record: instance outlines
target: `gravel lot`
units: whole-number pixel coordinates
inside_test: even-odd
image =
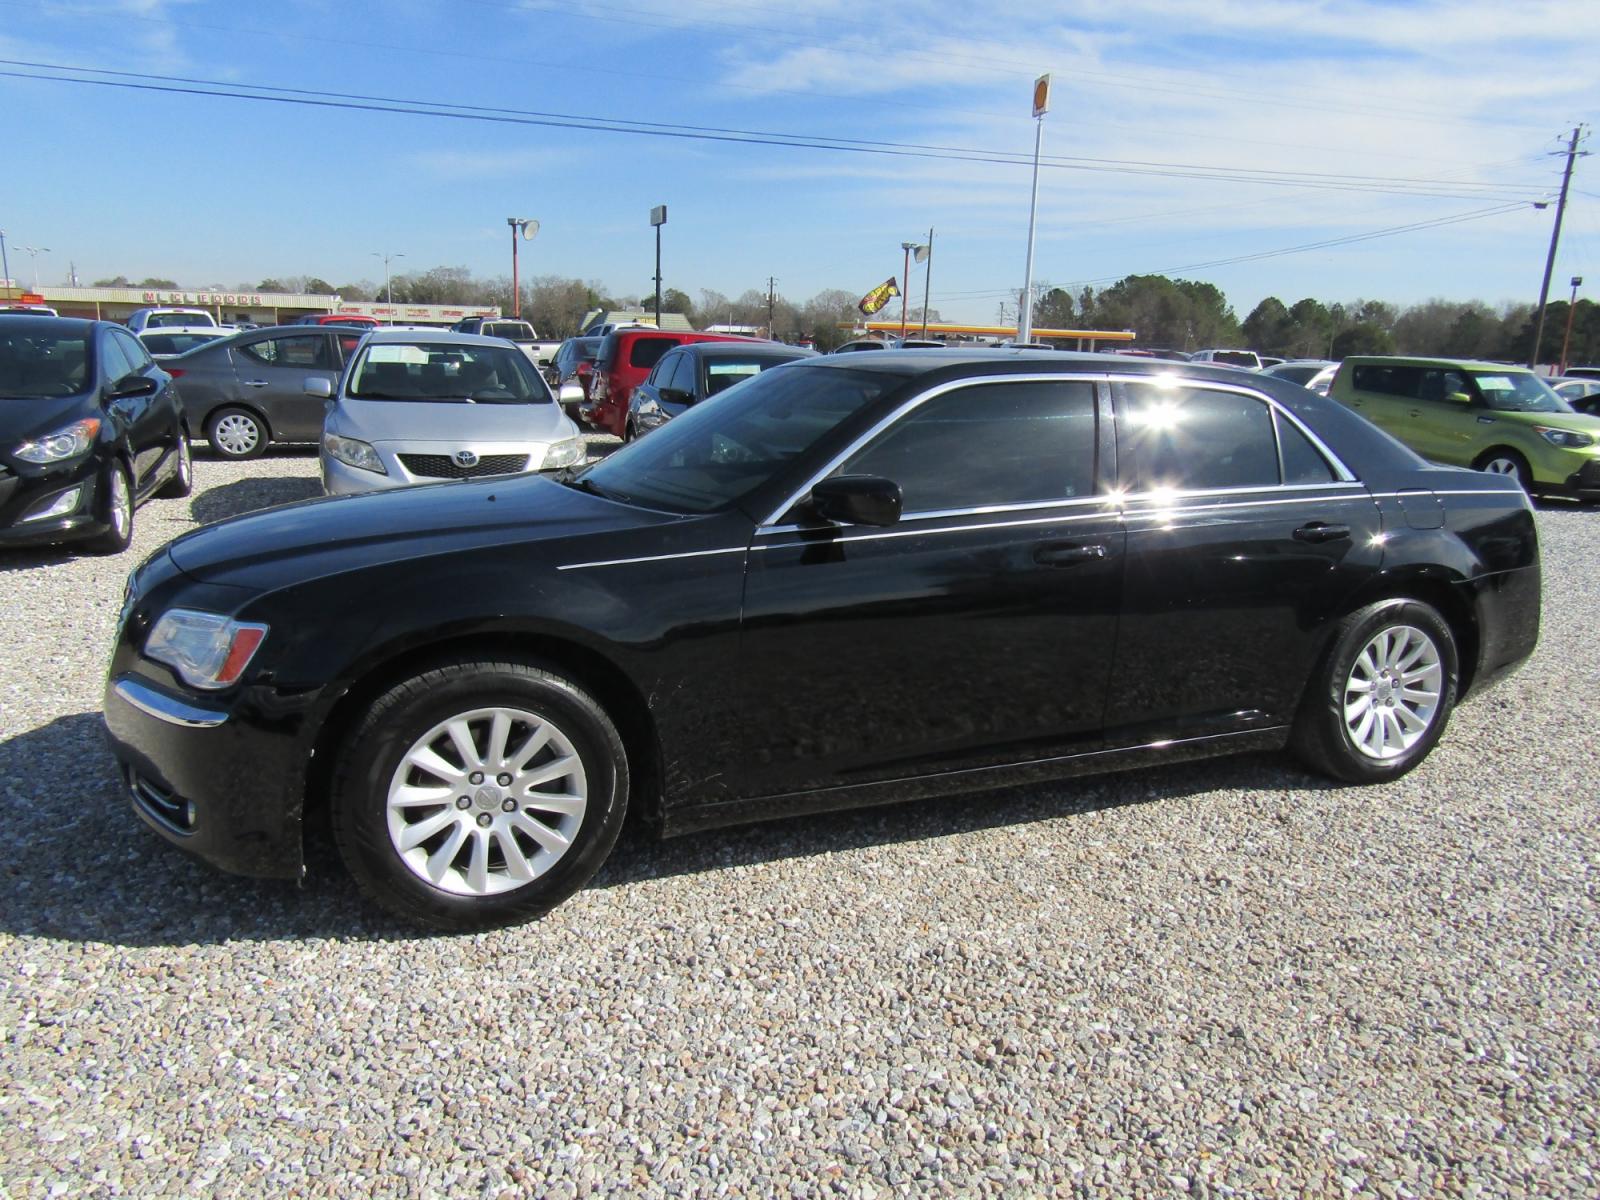
[[[1516,677],[1459,712],[1426,766],[1388,789],[1329,788],[1279,757],[1258,757],[730,831],[663,845],[626,839],[597,882],[538,925],[471,937],[417,937],[365,905],[326,852],[304,887],[227,878],[170,850],[129,813],[98,732],[101,679],[125,572],[163,541],[200,522],[317,493],[315,457],[288,451],[242,467],[198,457],[196,495],[141,508],[134,551],[112,561],[51,550],[0,555],[0,786],[13,846],[0,875],[0,1197],[113,1194],[343,1196],[975,1194],[1594,1196],[1600,1189],[1600,866],[1600,637],[1600,511],[1551,504],[1540,513],[1547,589],[1541,650]]]

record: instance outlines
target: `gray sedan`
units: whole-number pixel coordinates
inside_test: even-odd
[[[346,494],[420,483],[549,470],[582,464],[586,453],[583,439],[528,358],[504,339],[448,332],[384,330],[367,335],[338,389],[315,375],[303,380],[307,397],[326,409],[320,458],[323,487],[327,494]]]
[[[311,326],[277,326],[226,337],[162,362],[164,369],[177,378],[190,430],[203,431],[215,453],[226,459],[249,459],[261,454],[269,442],[312,443],[320,438],[324,412],[323,401],[307,396],[303,387],[308,377],[326,379],[331,387],[365,331]]]

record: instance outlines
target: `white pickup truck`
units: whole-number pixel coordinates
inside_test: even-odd
[[[561,341],[541,341],[532,325],[519,319],[486,317],[469,317],[457,322],[451,327],[453,331],[503,338],[514,342],[541,372],[548,365],[561,345]]]

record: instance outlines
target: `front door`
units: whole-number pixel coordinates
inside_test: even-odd
[[[905,515],[891,527],[839,526],[807,517],[803,503],[755,536],[747,570],[741,649],[747,756],[746,794],[761,796],[1037,760],[1099,748],[1104,697],[1116,633],[1123,541],[1120,516],[1097,479],[1101,417],[1095,383],[1055,379],[974,382],[915,401],[838,468],[837,474],[883,476],[901,485]]]
[[[1214,384],[1171,386],[1133,382],[1114,385],[1119,473],[1128,532],[1120,633],[1106,716],[1107,737],[1112,745],[1128,746],[1281,726],[1292,722],[1316,650],[1308,633],[1342,610],[1352,592],[1382,563],[1381,522],[1376,504],[1362,485],[1320,449],[1286,412],[1251,390]]]

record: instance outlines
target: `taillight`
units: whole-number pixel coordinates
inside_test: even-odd
[[[593,369],[591,364],[584,362],[580,362],[576,368],[576,375],[587,375],[591,373]]]

